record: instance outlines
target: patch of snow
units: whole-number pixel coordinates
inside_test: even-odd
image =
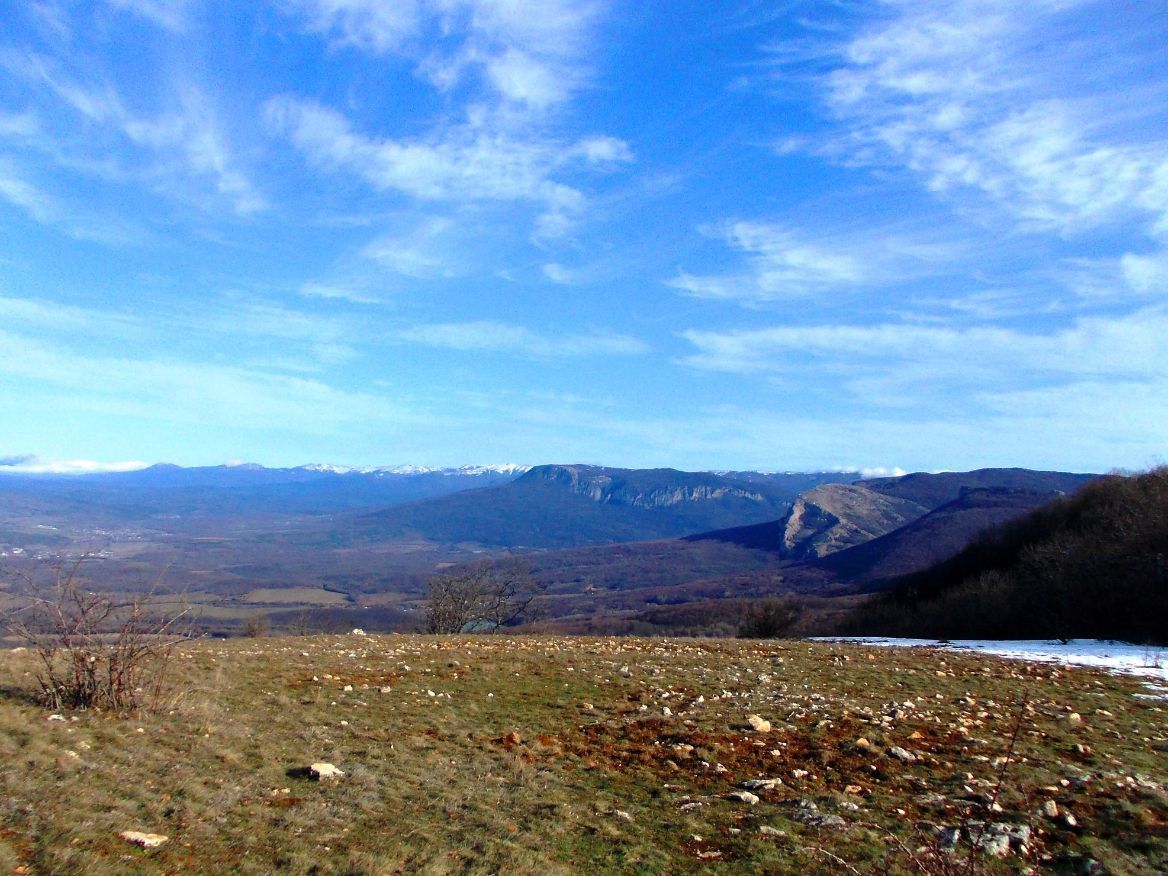
[[[1168,647],[1146,646],[1107,640],[1074,639],[1064,642],[1059,640],[946,640],[879,637],[831,637],[818,640],[849,642],[879,646],[902,647],[930,647],[969,651],[1016,659],[1100,668],[1106,670],[1145,677],[1168,685]]]

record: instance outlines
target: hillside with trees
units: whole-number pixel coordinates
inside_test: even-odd
[[[1130,477],[1111,476],[1087,485],[1072,496],[1059,498],[1025,516],[986,531],[953,557],[895,582],[888,593],[858,610],[845,626],[848,633],[869,635],[903,635],[948,638],[1113,638],[1161,644],[1168,642],[1168,466]]]

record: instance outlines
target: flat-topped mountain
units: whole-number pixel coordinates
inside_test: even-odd
[[[671,469],[622,469],[583,465],[545,465],[536,467],[507,484],[389,508],[351,520],[353,535],[361,541],[414,537],[445,543],[468,542],[509,549],[570,547],[617,542],[676,537],[725,525],[761,521],[786,511],[786,491],[769,483],[750,483],[707,472],[684,472]]]

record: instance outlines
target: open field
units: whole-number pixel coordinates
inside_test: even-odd
[[[158,713],[120,717],[89,712],[54,717],[35,705],[32,654],[4,652],[0,722],[2,813],[0,869],[23,873],[594,873],[752,873],[935,872],[979,843],[968,872],[1082,872],[1090,858],[1112,873],[1153,874],[1168,870],[1168,705],[1135,678],[961,653],[812,642],[334,635],[313,637],[193,642],[176,652],[167,707]],[[137,848],[117,836],[126,829],[165,834],[169,841],[151,851]],[[333,763],[346,775],[334,781],[313,781],[304,768],[318,760]],[[750,790],[758,799],[729,797],[755,779],[778,780]],[[752,714],[772,725],[751,727]]]

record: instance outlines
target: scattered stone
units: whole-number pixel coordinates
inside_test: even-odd
[[[118,836],[127,842],[138,846],[144,849],[148,849],[155,848],[167,842],[169,837],[165,835],[131,830],[119,832]]]
[[[858,796],[863,794],[863,790],[862,786],[856,785],[846,785],[843,791],[847,794],[854,795]]]
[[[855,742],[855,747],[865,751],[871,751],[873,747],[872,743],[865,737],[860,737]]]
[[[351,633],[352,635],[359,636],[365,636],[368,634],[362,629],[358,628],[354,628]]]
[[[759,832],[761,835],[775,838],[784,838],[788,835],[785,831],[766,825],[760,825]]]
[[[1056,801],[1048,799],[1043,803],[1041,808],[1042,814],[1048,818],[1053,819],[1057,818],[1059,814],[1059,809]]]
[[[681,812],[692,812],[704,806],[705,804],[699,801],[693,801],[682,804],[679,808]]]
[[[810,827],[838,830],[846,827],[847,823],[842,817],[835,815],[822,814],[811,810],[802,810],[794,814],[794,819]]]
[[[987,856],[1002,858],[1007,857],[1010,853],[1010,837],[1000,834],[986,834],[979,839],[977,845],[980,851]]]
[[[751,714],[746,717],[747,722],[754,731],[762,733],[767,733],[771,731],[772,727],[771,722],[756,714]]]
[[[630,823],[634,820],[632,815],[627,811],[620,809],[611,811],[613,816],[619,819]]]
[[[1076,712],[1071,712],[1067,717],[1067,722],[1072,725],[1080,725],[1084,722],[1080,714]]]
[[[900,746],[892,746],[887,749],[888,755],[906,764],[914,763],[918,759],[916,755]]]
[[[742,782],[742,787],[748,790],[771,790],[778,786],[783,784],[782,779],[778,778],[765,778],[761,779],[753,779]]]
[[[726,798],[736,800],[750,805],[754,805],[760,802],[760,798],[756,795],[748,791],[735,791],[726,795]]]
[[[334,765],[326,762],[317,762],[310,765],[308,769],[310,776],[318,781],[323,781],[337,779],[346,775]]]

